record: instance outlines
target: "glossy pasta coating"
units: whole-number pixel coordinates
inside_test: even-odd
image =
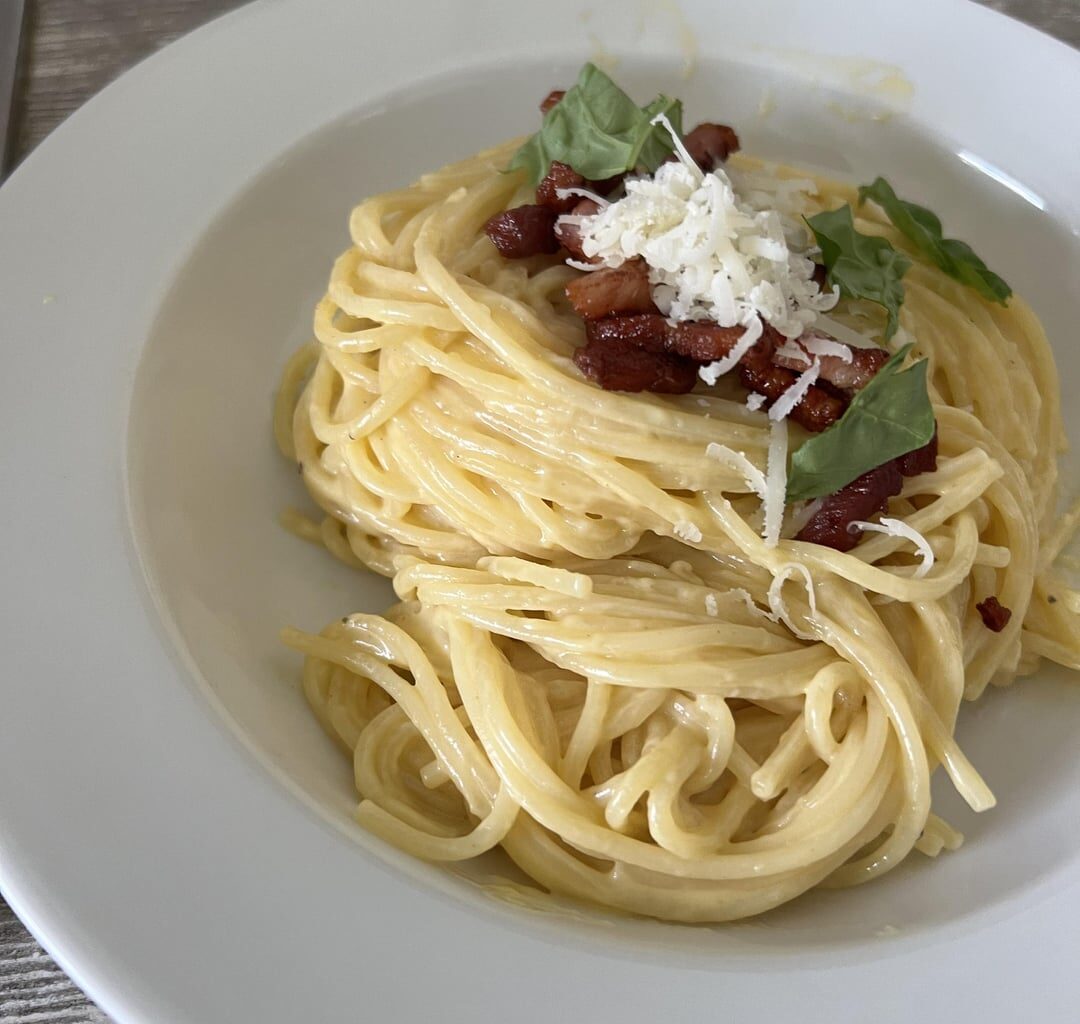
[[[870,534],[848,553],[793,539],[794,523],[773,548],[761,539],[759,486],[766,470],[770,422],[733,386],[669,395],[607,393],[585,378],[573,363],[586,331],[564,293],[581,275],[552,256],[512,263],[499,256],[482,230],[491,216],[534,199],[519,177],[501,173],[514,148],[508,145],[423,177],[415,186],[367,200],[351,214],[352,247],[337,260],[315,320],[316,341],[291,361],[280,395],[277,435],[327,518],[306,528],[341,558],[392,577],[400,602],[382,616],[357,611],[315,635],[289,631],[286,640],[305,654],[304,692],[323,725],[353,760],[361,822],[407,851],[435,861],[465,860],[499,847],[541,887],[635,913],[678,921],[724,921],[760,913],[821,884],[855,884],[878,877],[917,849],[933,855],[961,838],[930,810],[930,777],[940,765],[973,808],[988,809],[994,798],[952,737],[961,702],[1035,668],[1043,656],[1080,668],[1080,632],[1051,565],[1076,521],[1054,519],[1057,455],[1063,442],[1053,361],[1038,320],[1020,298],[998,307],[918,261],[904,278],[903,330],[930,364],[930,390],[938,425],[936,463],[905,479],[886,510],[928,539],[936,559],[930,573],[917,579],[911,544],[901,536]],[[820,179],[807,213],[855,200],[851,188]],[[985,628],[975,604],[991,594],[1013,613],[999,633]],[[875,311],[852,304],[834,314],[855,326],[883,322]],[[888,224],[863,207],[856,223],[903,245]],[[762,169],[739,155],[728,167]]]

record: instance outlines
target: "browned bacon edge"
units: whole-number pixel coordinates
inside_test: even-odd
[[[805,370],[815,358],[819,361],[821,379],[844,391],[860,391],[878,371],[889,358],[889,353],[880,348],[857,348],[849,346],[851,358],[847,361],[835,355],[813,356],[805,347],[799,338],[790,343],[803,353],[801,357],[794,354],[774,353],[773,360],[776,364],[797,371]],[[819,332],[815,332],[818,337],[833,339]]]
[[[571,257],[581,262],[596,262],[595,258],[585,255],[583,248],[583,234],[580,224],[566,217],[560,217],[556,222],[554,231],[556,239],[567,251]],[[594,215],[600,208],[598,203],[588,198],[581,198],[573,207],[570,212],[573,217]]]
[[[695,163],[706,173],[714,169],[719,164],[725,162],[732,153],[740,150],[740,141],[734,129],[727,125],[704,122],[698,125],[683,138],[684,145]]]
[[[548,207],[558,214],[569,213],[582,197],[571,195],[559,197],[558,191],[579,188],[592,187],[593,183],[589,182],[580,174],[567,164],[557,161],[552,161],[548,172],[538,185],[536,191],[536,202]]]
[[[975,605],[976,609],[979,613],[985,626],[992,631],[1001,632],[1011,619],[1012,613],[1011,609],[1001,604],[996,596],[991,595]]]
[[[606,390],[629,392],[648,392],[678,394],[690,392],[697,381],[698,365],[680,356],[662,351],[627,348],[617,341],[594,339],[574,352],[574,362],[583,373]]]
[[[887,509],[888,498],[901,492],[902,478],[937,469],[938,437],[936,428],[930,442],[920,448],[891,460],[859,477],[832,494],[822,498],[818,507],[796,536],[796,540],[820,544],[841,551],[848,551],[858,543],[859,533],[850,529],[852,522],[866,519]]]
[[[549,111],[561,101],[565,95],[565,90],[555,89],[550,92],[541,103],[539,108],[542,114],[546,115]]]
[[[772,328],[767,326],[760,341],[742,359],[739,366],[740,380],[748,390],[764,395],[769,404],[778,400],[797,380],[798,374],[773,362],[777,340],[782,337]],[[847,402],[816,385],[811,385],[801,402],[792,409],[789,417],[811,432],[821,432],[838,420],[845,410]]]
[[[853,521],[864,520],[886,509],[888,497],[900,493],[902,485],[902,475],[894,460],[867,472],[834,493],[822,499],[819,507],[799,532],[794,539],[828,546],[839,551],[848,551],[858,543],[859,536],[848,528]]]
[[[616,315],[657,312],[652,299],[647,265],[640,259],[632,259],[617,267],[609,267],[586,273],[572,281],[566,287],[566,294],[576,312],[585,320],[593,320]]]
[[[503,256],[515,259],[558,251],[559,245],[554,233],[556,213],[547,206],[537,204],[520,206],[502,212],[489,219],[485,226],[485,232]]]

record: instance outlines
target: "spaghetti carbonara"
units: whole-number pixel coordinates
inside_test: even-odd
[[[358,205],[350,219],[352,245],[337,261],[315,316],[315,339],[288,363],[278,400],[276,434],[325,516],[320,523],[295,515],[291,525],[347,562],[391,577],[400,602],[382,615],[354,611],[314,635],[287,629],[285,641],[305,655],[303,689],[320,722],[353,761],[362,824],[407,852],[434,861],[463,861],[499,847],[542,888],[623,910],[679,921],[724,921],[763,912],[819,884],[850,886],[884,874],[915,849],[929,855],[959,846],[961,835],[931,812],[930,776],[939,765],[974,810],[991,808],[995,799],[952,738],[960,703],[1036,669],[1042,657],[1080,669],[1079,599],[1053,568],[1078,516],[1056,512],[1057,456],[1064,446],[1055,363],[1037,318],[1018,296],[997,302],[973,284],[956,249],[951,270],[936,262],[892,199],[789,168],[773,167],[682,134],[672,105],[645,108],[620,179],[553,158],[552,110],[590,100],[580,82],[578,96],[555,97],[539,135],[481,153]],[[879,436],[857,418],[925,370],[923,448],[882,458],[892,481],[854,456]],[[648,283],[643,304],[595,310],[581,296],[631,269]],[[536,189],[567,167],[546,208]],[[602,139],[588,149],[617,162],[624,151]],[[797,472],[812,482],[792,501]]]

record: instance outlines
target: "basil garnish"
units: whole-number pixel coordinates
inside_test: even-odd
[[[884,178],[878,176],[872,184],[859,188],[859,203],[871,199],[881,207],[895,227],[910,241],[920,253],[951,277],[973,288],[986,299],[1005,305],[1012,292],[1006,282],[990,270],[968,245],[962,241],[943,237],[941,222],[936,215],[924,207],[899,199],[890,185]]]
[[[931,440],[935,427],[935,420],[926,385],[927,361],[923,359],[904,371],[899,368],[911,347],[909,343],[892,356],[864,388],[856,394],[842,417],[828,429],[808,440],[795,451],[787,484],[787,502],[793,502],[832,494],[861,475],[892,459],[923,446]]]
[[[898,325],[898,315],[904,296],[901,278],[911,264],[910,259],[898,251],[884,238],[860,234],[855,228],[850,204],[838,209],[817,214],[806,219],[822,252],[830,284],[838,286],[842,295],[858,299],[864,299],[880,304],[887,310],[888,318],[884,336],[886,340],[892,336]]]
[[[553,159],[566,163],[589,180],[602,180],[640,167],[653,172],[674,148],[665,126],[650,123],[659,112],[665,114],[676,131],[681,133],[682,101],[661,95],[645,108],[639,107],[602,71],[590,62],[581,69],[577,82],[545,116],[541,130],[526,141],[513,157],[509,169],[524,168],[534,186],[545,176]]]

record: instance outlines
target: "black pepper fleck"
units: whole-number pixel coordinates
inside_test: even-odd
[[[1047,599],[1049,604],[1057,604],[1057,598],[1053,595],[1049,595]]]

